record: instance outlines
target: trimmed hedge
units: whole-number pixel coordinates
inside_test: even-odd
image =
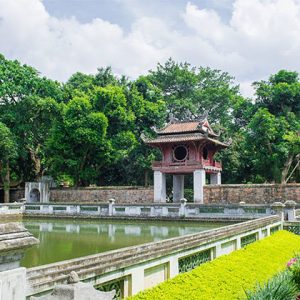
[[[217,300],[223,300],[246,299],[245,290],[253,290],[257,285],[265,282],[279,272],[285,269],[288,260],[300,251],[300,237],[286,231],[281,230],[269,237],[251,244],[244,248],[204,264],[189,272],[179,275],[174,278],[162,283],[156,287],[142,292],[130,298],[132,300],[156,300],[160,299],[167,300],[182,299],[208,300],[212,299]]]

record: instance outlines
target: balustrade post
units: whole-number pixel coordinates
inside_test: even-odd
[[[113,210],[115,202],[115,199],[111,198],[110,200],[109,198],[109,206],[108,213],[109,211],[109,216],[113,216]]]
[[[67,205],[66,208],[66,213],[68,214],[72,213],[71,209],[71,205]]]
[[[180,212],[180,217],[185,217],[186,215],[186,207],[187,199],[183,198],[181,198],[180,201],[180,210],[179,214]]]
[[[289,200],[284,203],[285,207],[284,209],[285,219],[290,222],[295,221],[296,217],[295,214],[296,202],[292,200]]]
[[[280,216],[281,217],[281,221],[284,221],[284,209],[285,205],[281,202],[275,202],[271,204],[271,208],[274,214],[276,214]]]

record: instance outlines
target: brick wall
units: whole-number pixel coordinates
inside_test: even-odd
[[[114,198],[116,201],[116,203],[149,203],[153,202],[154,195],[152,188],[148,188],[136,187],[134,188],[114,187],[112,188],[93,188],[73,189],[69,188],[61,189],[52,189],[50,196],[51,201],[56,202],[107,202],[110,198]]]
[[[230,185],[212,186],[208,185],[204,187],[204,203],[237,203],[241,201],[248,203],[271,203],[277,201],[293,200],[300,203],[300,184],[289,184],[285,185],[275,184],[250,184],[248,185]],[[153,202],[153,188],[133,187],[105,187],[101,188],[84,188],[76,189],[72,188],[56,189],[51,189],[51,201],[58,202],[105,202],[112,198],[116,199],[116,203],[149,203]],[[11,192],[11,200],[12,202],[24,197],[24,189],[13,189]],[[3,200],[0,193],[0,201],[3,202]]]
[[[210,186],[208,185],[204,187],[204,203],[216,203],[220,202],[227,203],[237,203],[243,201],[247,203],[271,203],[277,201],[293,200],[300,203],[300,184],[288,184],[284,185],[278,184],[255,184],[241,185],[239,184],[235,185],[231,184],[231,185]]]

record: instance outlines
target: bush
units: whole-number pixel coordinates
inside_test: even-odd
[[[62,174],[57,177],[57,181],[59,185],[63,185],[74,186],[74,180],[71,176],[66,174]]]
[[[290,274],[287,272],[283,272],[270,279],[267,283],[262,285],[258,285],[254,291],[246,292],[247,298],[249,300],[295,300],[296,295],[298,290],[296,285],[292,279]]]
[[[275,275],[286,268],[286,263],[295,253],[300,251],[300,237],[285,231],[279,231],[269,237],[249,245],[242,249],[223,256],[210,262],[206,263],[191,271],[177,276],[176,277],[161,284],[154,288],[142,292],[130,299],[135,300],[161,299],[165,300],[182,299],[224,300],[245,299],[246,297],[245,290],[254,290],[257,284],[263,284]]]
[[[297,257],[290,260],[287,265],[293,281],[296,285],[298,290],[300,291],[300,257]]]

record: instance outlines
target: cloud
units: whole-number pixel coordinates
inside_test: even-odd
[[[114,71],[134,78],[140,74],[145,73],[159,62],[164,62],[169,56],[179,61],[187,61],[197,66],[208,66],[226,71],[237,78],[241,85],[242,92],[246,95],[252,95],[251,82],[265,78],[282,68],[296,70],[300,70],[300,62],[298,58],[300,50],[300,3],[296,0],[237,0],[232,3],[232,15],[226,22],[216,10],[198,7],[191,2],[187,2],[184,8],[178,6],[178,19],[174,19],[174,24],[166,19],[144,13],[141,7],[135,10],[135,17],[129,30],[98,17],[86,23],[79,22],[75,17],[59,18],[50,15],[41,0],[24,0],[12,1],[0,0],[0,50],[7,58],[20,60],[37,68],[42,74],[64,82],[76,71],[95,73],[98,67],[111,65]],[[128,4],[134,5],[135,1],[129,1]],[[126,1],[122,1],[122,6],[126,5]],[[173,12],[177,7],[172,7]]]

